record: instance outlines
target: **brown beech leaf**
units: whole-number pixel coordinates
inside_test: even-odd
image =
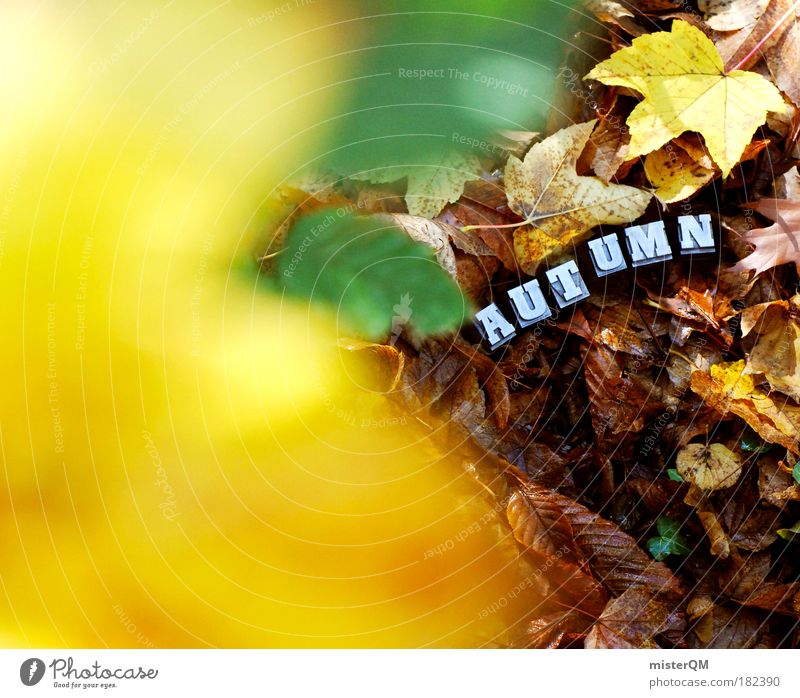
[[[741,315],[741,328],[743,337],[749,338],[744,345],[750,349],[744,374],[753,373],[764,374],[771,387],[787,395],[800,402],[800,321],[800,295],[796,295],[790,300],[755,305],[744,309]]]
[[[517,540],[532,551],[547,557],[553,556],[560,552],[563,559],[578,564],[578,559],[575,547],[572,528],[564,513],[552,499],[539,498],[534,502],[520,491],[515,491],[510,498],[506,510],[509,523]]]
[[[710,374],[700,371],[692,372],[691,387],[693,391],[702,397],[709,406],[721,414],[732,413],[742,418],[767,442],[780,444],[794,453],[800,453],[798,438],[800,434],[800,407],[786,403],[786,400],[775,401],[755,386],[752,376],[743,374],[745,361],[718,364],[711,367]]]
[[[734,485],[742,473],[742,462],[739,456],[721,444],[715,443],[709,445],[694,443],[686,446],[679,452],[676,459],[677,469],[684,480],[694,484],[702,490],[713,490],[726,488]]]
[[[775,222],[769,227],[750,230],[743,234],[742,239],[755,246],[755,250],[732,267],[731,271],[742,272],[752,270],[757,274],[786,263],[794,263],[800,271],[800,202],[777,199],[763,199],[755,203],[749,204],[751,208]]]
[[[690,646],[694,648],[721,649],[741,649],[754,647],[759,643],[764,631],[764,625],[761,614],[739,608],[732,610],[724,606],[715,604],[711,609],[707,609],[694,626],[690,635]]]
[[[641,216],[651,198],[651,193],[635,187],[606,183],[596,176],[579,176],[576,171],[577,162],[596,124],[594,120],[563,129],[532,147],[523,161],[510,156],[505,171],[505,184],[510,208],[532,225],[515,231],[514,242],[517,261],[526,273],[533,274],[544,259],[563,253],[567,246],[582,240],[591,229],[600,224],[619,224],[629,222]]]
[[[682,613],[675,611],[673,606],[641,589],[630,588],[617,598],[611,600],[587,636],[584,647],[588,649],[619,648],[659,648],[654,638],[659,634],[668,632],[682,635],[685,629],[685,619]]]
[[[578,549],[585,558],[594,576],[599,580],[615,595],[620,595],[630,588],[640,588],[652,594],[662,593],[672,601],[676,601],[683,596],[684,591],[679,581],[663,563],[655,561],[636,545],[636,541],[614,524],[567,497],[534,484],[529,484],[521,491],[533,507],[559,507],[574,532],[574,539]]]

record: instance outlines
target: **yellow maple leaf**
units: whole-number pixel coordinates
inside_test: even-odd
[[[644,99],[629,116],[627,122],[631,135],[629,156],[633,157],[650,153],[686,131],[695,131],[702,134],[712,158],[726,177],[738,161],[758,126],[764,123],[768,111],[784,112],[786,108],[783,98],[777,88],[763,77],[752,72],[737,70],[725,73],[722,60],[715,46],[700,30],[681,20],[674,20],[670,32],[657,32],[634,39],[631,46],[618,51],[594,68],[586,77],[611,85],[628,87],[642,94]]]
[[[576,163],[594,128],[596,119],[563,129],[532,147],[523,161],[510,156],[505,171],[505,184],[509,207],[534,227],[517,229],[514,240],[515,251],[519,265],[526,273],[533,274],[544,258],[556,256],[569,244],[579,241],[582,235],[598,225],[627,223],[639,217],[644,211],[651,198],[651,193],[635,187],[605,183],[598,177],[577,175]]]

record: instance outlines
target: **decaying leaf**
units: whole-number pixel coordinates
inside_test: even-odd
[[[742,471],[742,462],[739,456],[721,444],[715,443],[709,445],[694,443],[686,446],[678,454],[676,459],[678,472],[685,481],[693,483],[702,490],[714,490],[730,487],[736,483]]]
[[[587,636],[585,642],[585,648],[590,649],[615,648],[659,648],[654,638],[661,633],[672,632],[682,635],[685,625],[683,614],[675,610],[671,605],[641,589],[630,588],[617,598],[611,600]]]
[[[374,217],[377,220],[384,220],[402,229],[414,240],[425,244],[432,248],[440,265],[452,276],[456,278],[456,261],[454,252],[450,242],[451,235],[461,236],[461,231],[445,223],[438,221],[429,220],[421,216],[402,214],[380,214]]]
[[[789,404],[784,400],[777,402],[755,386],[752,376],[744,375],[745,361],[722,363],[711,367],[710,375],[701,371],[692,372],[691,385],[692,390],[702,397],[708,405],[723,415],[730,412],[742,418],[767,442],[780,444],[794,453],[799,453],[798,436],[800,432],[800,407]]]
[[[654,151],[686,131],[696,131],[703,135],[711,156],[725,178],[740,158],[757,127],[764,123],[768,111],[784,112],[786,108],[782,96],[775,86],[758,74],[737,70],[725,73],[722,60],[714,45],[700,30],[681,20],[674,20],[671,32],[654,32],[634,39],[631,46],[616,52],[608,59],[594,68],[586,77],[608,84],[631,88],[642,94],[644,99],[633,111],[627,121],[631,134],[629,156],[643,155]]]
[[[585,557],[593,575],[607,587],[613,594],[620,595],[630,588],[639,588],[650,594],[663,594],[665,599],[681,598],[684,592],[678,580],[663,563],[654,561],[638,546],[633,538],[625,533],[615,524],[603,518],[565,496],[536,485],[528,485],[521,491],[532,507],[550,508],[554,506],[561,510],[574,533],[574,540],[581,554]]]
[[[405,197],[408,210],[410,214],[427,218],[435,218],[447,204],[457,201],[463,192],[465,181],[480,176],[480,161],[473,153],[455,152],[434,165],[422,163],[418,165],[395,166],[351,176],[352,179],[362,179],[377,183],[388,183],[403,179],[408,180]]]
[[[563,512],[552,499],[539,498],[534,502],[519,491],[512,494],[507,506],[507,517],[516,538],[522,545],[546,557],[556,555],[560,550],[565,560],[572,560],[576,565],[578,560],[574,545],[574,535],[570,524]]]
[[[699,0],[698,7],[706,15],[706,23],[713,29],[726,32],[741,29],[748,26],[752,26],[763,13],[770,0]]]
[[[505,171],[505,183],[510,208],[533,226],[519,229],[514,234],[515,252],[520,268],[532,275],[544,259],[562,253],[567,245],[582,240],[595,225],[627,223],[641,216],[652,196],[646,191],[626,185],[607,184],[596,176],[579,176],[575,170],[577,161],[591,134],[596,120],[563,129],[532,147],[523,161],[513,157],[509,158]]]
[[[746,345],[750,348],[744,373],[763,374],[772,388],[785,394],[800,402],[800,321],[800,295],[796,295],[788,301],[778,301],[750,306],[743,311],[741,325],[742,335],[750,340]]]
[[[763,199],[750,205],[751,208],[776,222],[771,226],[749,230],[743,234],[742,239],[755,246],[755,250],[731,268],[732,271],[740,272],[752,270],[758,274],[785,263],[794,263],[800,271],[800,202],[776,199]]]

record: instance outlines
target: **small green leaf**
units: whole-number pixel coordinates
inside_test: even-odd
[[[657,529],[660,535],[649,539],[646,544],[650,552],[656,560],[664,560],[669,554],[684,555],[690,553],[690,548],[685,538],[680,532],[680,523],[674,518],[661,516],[657,522]]]
[[[798,462],[794,467],[792,472],[793,478],[794,479],[796,483],[800,484],[800,462]]]
[[[339,209],[330,209],[300,219],[291,229],[286,246],[279,258],[279,283],[287,294],[325,304],[337,314],[337,320],[344,333],[360,335],[371,340],[379,340],[410,325],[421,335],[431,335],[457,330],[472,310],[453,278],[439,266],[430,247],[412,240],[406,233],[382,220],[364,216],[354,216]]]
[[[760,454],[768,451],[772,448],[772,444],[766,443],[751,429],[747,428],[746,432],[742,436],[740,445],[742,451],[749,452]]]
[[[791,541],[795,539],[800,533],[800,521],[797,521],[792,527],[783,529],[779,529],[776,531],[778,535],[787,540]]]
[[[656,561],[663,561],[668,555],[672,553],[670,542],[669,540],[662,537],[652,537],[647,542],[647,548]]]
[[[684,482],[684,480],[677,470],[676,468],[671,468],[667,470],[667,474],[670,480],[680,482]]]

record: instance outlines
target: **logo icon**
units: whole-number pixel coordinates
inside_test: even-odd
[[[26,659],[21,665],[20,670],[20,678],[22,683],[27,686],[31,686],[35,685],[43,678],[45,671],[45,664],[41,659],[35,658]]]

